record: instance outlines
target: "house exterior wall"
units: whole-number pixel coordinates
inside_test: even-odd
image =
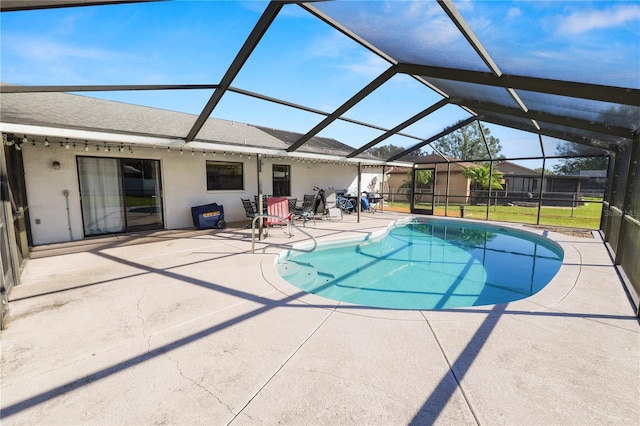
[[[176,150],[169,152],[161,148],[134,148],[132,153],[126,150],[122,153],[113,148],[107,153],[91,145],[88,153],[79,145],[68,150],[55,143],[48,147],[27,145],[23,147],[26,189],[29,204],[33,244],[38,245],[84,239],[76,156],[146,159],[160,161],[163,202],[163,216],[165,229],[192,228],[191,207],[214,202],[224,206],[225,220],[229,222],[245,220],[246,216],[239,198],[252,198],[257,192],[257,163],[255,154],[251,158],[218,154],[214,157],[210,152],[204,158],[200,152],[192,156],[189,150],[182,155]],[[272,164],[287,164],[291,166],[291,196],[302,200],[304,194],[314,194],[313,186],[328,188],[332,187],[340,189],[357,188],[357,165],[305,162],[288,159],[265,158],[261,172],[263,194],[272,194]],[[244,190],[232,191],[206,191],[206,161],[239,161],[244,163]],[[362,185],[366,190],[366,184],[375,176],[381,177],[381,170],[368,169],[362,175]],[[69,201],[68,220],[66,198],[62,193],[69,190]],[[54,161],[60,162],[60,169],[56,170],[51,166]]]
[[[449,196],[454,197],[464,197],[464,200],[461,198],[457,198],[450,200],[453,202],[462,202],[469,196],[470,184],[469,179],[465,177],[458,171],[454,171],[452,170],[449,175]],[[447,177],[446,166],[439,165],[436,177],[435,194],[444,196],[447,192]],[[389,191],[393,193],[397,190],[408,177],[407,173],[394,173],[389,175],[388,179],[389,187]]]
[[[389,191],[393,192],[395,190],[401,187],[405,180],[408,180],[408,175],[405,173],[391,173],[388,177],[388,183]]]
[[[449,178],[449,196],[464,197],[464,201],[465,203],[470,191],[470,180],[458,172],[451,172]],[[444,173],[438,173],[437,179],[439,179],[436,185],[436,189],[439,194],[446,194],[446,186],[447,172]],[[459,198],[451,199],[452,202],[463,202],[463,200]]]

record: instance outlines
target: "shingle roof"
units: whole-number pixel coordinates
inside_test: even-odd
[[[98,131],[129,135],[158,137],[172,139],[182,139],[190,130],[197,116],[195,115],[66,93],[1,93],[0,98],[0,122],[91,131]],[[282,130],[271,129],[244,123],[213,118],[209,118],[194,141],[280,150],[284,150],[299,138],[300,134]],[[303,152],[339,156],[348,154],[355,149],[332,138],[315,137],[304,146]],[[376,159],[372,155],[364,154],[360,158]]]
[[[441,156],[438,154],[430,154],[428,155],[411,158],[415,164],[429,165],[446,164],[450,163],[450,170],[454,172],[463,170],[469,167],[477,167],[477,164],[470,162],[462,161],[453,157],[447,156]],[[401,173],[405,173],[411,168],[407,167],[395,167],[389,171],[390,174]],[[438,172],[443,171],[439,167]]]
[[[536,172],[536,171],[526,167],[508,161],[504,161],[495,165],[495,169],[506,175],[536,176],[540,176],[540,172]]]

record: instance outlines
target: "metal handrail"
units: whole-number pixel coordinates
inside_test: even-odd
[[[298,248],[291,248],[291,250],[294,250],[306,252],[310,252],[314,251],[317,247],[317,240],[310,234],[301,228],[297,227],[294,223],[284,217],[279,216],[275,215],[265,214],[257,215],[252,219],[252,253],[255,253],[255,238],[256,220],[264,218],[271,218],[278,219],[284,223],[298,230],[309,237],[313,242],[313,246],[310,250],[306,250]]]

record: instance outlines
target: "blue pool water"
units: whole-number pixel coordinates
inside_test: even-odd
[[[279,260],[277,267],[282,277],[300,289],[334,300],[375,307],[402,309],[440,309],[502,303],[525,298],[539,291],[552,279],[559,269],[563,258],[563,251],[557,244],[545,238],[528,233],[489,225],[481,225],[436,219],[416,219],[410,222],[392,227],[384,236],[378,239],[320,246],[313,253],[290,252]]]

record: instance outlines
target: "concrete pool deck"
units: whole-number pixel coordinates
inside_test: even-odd
[[[587,238],[548,232],[565,250],[564,265],[552,282],[539,293],[527,299],[507,304],[438,311],[394,311],[347,305],[305,293],[283,281],[272,266],[277,252],[307,238],[300,232],[290,239],[277,229],[251,253],[251,230],[233,225],[225,230],[181,230],[103,238],[36,248],[23,273],[23,283],[12,291],[7,329],[2,331],[1,388],[2,424],[108,424],[253,425],[294,424],[522,424],[639,424],[640,417],[640,326],[599,235]],[[363,215],[359,224],[352,215],[341,221],[308,222],[305,229],[322,240],[367,235],[406,215],[387,212]],[[523,227],[539,234],[546,231]]]

